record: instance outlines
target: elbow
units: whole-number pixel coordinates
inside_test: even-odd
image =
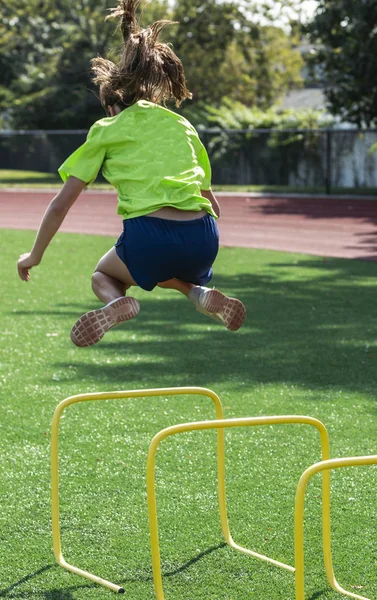
[[[52,204],[49,208],[48,212],[50,218],[56,221],[62,221],[65,217],[68,211],[68,208],[64,206],[57,204],[56,205]]]

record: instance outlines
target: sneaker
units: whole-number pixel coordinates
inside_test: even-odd
[[[189,294],[189,298],[198,311],[222,323],[228,329],[232,331],[238,330],[242,325],[246,316],[246,311],[245,307],[241,301],[237,299],[228,297],[220,291],[199,286],[195,286]]]
[[[95,310],[89,312],[80,317],[72,328],[70,335],[72,341],[76,346],[83,347],[91,346],[99,342],[107,331],[118,324],[136,317],[140,309],[139,301],[131,297],[121,297],[112,301],[102,308]]]

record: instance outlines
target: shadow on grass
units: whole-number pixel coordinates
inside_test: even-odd
[[[7,588],[0,591],[0,598],[4,597],[21,598],[30,598],[30,591],[24,592],[14,592],[15,589],[23,584],[28,582],[36,577],[53,568],[61,568],[54,564],[49,564],[15,582]],[[99,587],[93,583],[89,583],[84,585],[78,585],[63,589],[39,591],[45,600],[73,600],[74,596],[70,593],[82,589],[89,589]],[[226,542],[222,542],[201,552],[197,555],[179,567],[171,571],[161,573],[164,577],[170,577],[183,572],[193,565],[214,552],[227,546]],[[143,576],[135,578],[126,578],[118,584],[125,584],[133,582],[149,582],[153,581],[153,575]]]
[[[32,573],[22,578],[15,583],[11,585],[7,588],[2,590],[0,590],[0,597],[5,597],[17,587],[25,583],[47,571],[51,569],[56,567],[56,565],[54,564],[49,564]]]
[[[224,541],[219,544],[211,547],[201,552],[176,569],[169,571],[162,571],[162,577],[172,577],[176,575],[185,571],[193,565],[197,563],[212,553],[227,547],[227,545]],[[146,576],[140,576],[136,578],[126,578],[120,582],[125,585],[128,583],[143,582],[153,582],[153,574]]]
[[[196,556],[185,563],[180,567],[174,570],[167,572],[163,573],[163,577],[168,577],[173,576],[182,572],[183,572],[191,566],[198,562],[205,557],[220,549],[227,547],[227,544],[224,542],[221,543],[208,549],[203,551]],[[152,576],[150,579],[153,580]]]
[[[95,583],[88,585],[83,585],[73,586],[69,588],[64,589],[46,590],[47,591],[40,590],[38,593],[39,597],[45,600],[75,600],[77,597],[77,595],[73,593],[79,591],[77,590],[95,588]],[[5,597],[30,600],[31,597],[35,595],[36,592],[24,591],[26,592],[20,592],[12,593],[10,597],[6,594],[3,596]]]
[[[38,593],[39,597],[45,600],[75,600],[78,596],[72,594],[81,589],[94,588],[95,584],[90,585],[74,586],[70,588],[66,589],[62,589],[50,590],[46,591],[40,590]],[[24,599],[29,600],[33,595],[34,597],[36,592],[25,591],[27,592],[18,592],[6,597],[17,599]]]
[[[50,564],[24,577],[8,587],[7,589],[0,590],[0,598],[11,598],[30,599],[31,596],[35,595],[35,589],[33,592],[27,591],[13,591],[23,584],[28,582],[36,577],[53,568],[61,568],[56,564]],[[89,589],[99,587],[94,583],[88,583],[64,588],[46,590],[40,589],[38,592],[40,596],[44,598],[44,600],[73,600],[78,597],[72,593],[82,589]]]
[[[102,305],[98,303],[93,304],[79,305],[77,309],[67,310],[30,310],[32,311],[24,310],[20,310],[16,309],[13,311],[8,312],[8,314],[23,316],[40,315],[40,316],[53,315],[59,317],[70,317],[74,321],[78,318],[84,313],[93,310],[97,309]]]
[[[45,316],[48,315],[52,315],[64,318],[64,317],[68,316],[73,318],[77,318],[86,312],[97,309],[103,305],[97,300],[92,300],[92,302],[86,304],[77,302],[63,303],[57,303],[54,305],[54,309],[49,310],[43,309],[39,310],[34,309],[28,310],[15,308],[14,310],[8,312],[7,314],[24,316],[39,315]]]
[[[109,333],[99,344],[91,348],[77,349],[73,363],[59,362],[54,365],[63,368],[75,366],[74,373],[70,373],[70,379],[89,379],[122,386],[125,381],[135,380],[151,385],[154,380],[175,385],[192,384],[193,376],[197,385],[210,381],[231,382],[232,386],[277,383],[306,386],[312,389],[331,387],[374,393],[377,385],[377,346],[376,337],[377,307],[374,282],[377,271],[370,263],[333,259],[301,259],[268,265],[262,274],[244,273],[234,277],[217,276],[214,282],[218,288],[232,293],[245,303],[248,313],[244,326],[236,333],[229,332],[213,321],[197,313],[181,296],[171,294],[165,298],[162,289],[141,300],[141,310],[138,318]]]
[[[5,589],[0,590],[0,598],[22,598],[29,599],[32,593],[29,591],[21,592],[23,591],[14,591],[15,589],[37,577],[49,570],[54,568],[58,568],[58,564],[49,564],[36,571],[27,575]],[[74,596],[70,593],[85,588],[91,588],[95,587],[95,584],[73,586],[68,589],[45,590],[47,591],[40,590],[41,596],[46,600],[73,600]],[[32,595],[34,595],[33,591]]]

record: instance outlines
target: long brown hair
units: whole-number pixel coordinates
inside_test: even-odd
[[[99,87],[100,99],[103,107],[112,106],[117,104],[123,107],[129,106],[142,99],[164,104],[169,100],[175,100],[176,106],[180,106],[186,98],[191,98],[193,94],[187,89],[183,66],[181,62],[169,45],[158,40],[161,30],[174,22],[167,20],[160,20],[143,29],[137,19],[136,13],[141,0],[118,0],[118,5],[110,10],[110,14],[105,19],[118,18],[123,40],[122,50],[119,59],[116,63],[101,57],[94,58],[91,62],[91,69],[94,74],[93,80]]]

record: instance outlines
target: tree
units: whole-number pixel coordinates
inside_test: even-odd
[[[311,64],[323,70],[326,80],[326,94],[331,112],[343,120],[356,124],[360,127],[377,125],[377,11],[377,4],[375,0],[361,0],[357,3],[353,0],[319,0],[319,5],[317,13],[314,19],[305,29],[316,50],[311,59]]]
[[[220,3],[215,0],[178,0],[173,16],[179,23],[173,42],[174,48],[184,64],[188,85],[194,95],[194,102],[220,105],[224,96],[249,105],[255,104],[265,108],[271,105],[292,86],[299,86],[302,80],[300,73],[303,65],[299,52],[294,49],[291,38],[281,28],[257,24],[251,20],[250,11],[242,12],[235,2]]]
[[[16,9],[11,1],[5,3],[0,22],[0,111],[10,110],[12,126],[16,128],[39,129],[89,128],[94,121],[105,115],[96,95],[96,90],[91,81],[90,60],[97,55],[110,55],[120,42],[120,33],[115,32],[115,22],[105,22],[106,10],[114,5],[114,0],[81,0],[77,3],[70,0],[18,0]],[[167,0],[154,0],[153,7],[146,7],[144,17],[147,22],[153,21],[159,12],[160,19],[166,17],[168,9]]]
[[[122,41],[113,21],[104,22],[107,9],[115,4],[115,0],[18,0],[16,7],[11,0],[2,0],[4,7],[0,21],[0,113],[10,108],[11,124],[14,128],[35,129],[88,128],[96,119],[105,116],[90,78],[90,59],[99,54],[109,57]],[[240,10],[239,5],[235,0],[175,0],[174,4],[166,0],[154,0],[146,4],[142,12],[142,24],[146,25],[157,19],[168,18],[178,21],[177,25],[165,29],[163,35],[183,61],[189,86],[194,95],[194,103],[185,103],[185,110],[199,111],[201,106],[207,103],[219,106],[224,98],[266,108],[288,89],[300,82],[301,58],[294,48],[291,37],[280,28],[253,22],[249,12]]]
[[[183,63],[189,88],[193,93],[195,101],[211,101],[223,93],[219,79],[219,71],[225,59],[228,48],[235,38],[235,22],[239,19],[240,13],[234,4],[228,2],[220,4],[213,0],[180,0],[176,5],[173,15],[174,20],[179,21],[173,40],[173,46],[175,51],[181,59]]]
[[[0,24],[0,111],[6,111],[33,85],[37,90],[44,86],[49,76],[52,64],[58,52],[58,33],[61,26],[57,23],[51,27],[51,15],[46,3],[30,0],[31,1],[21,0],[15,5],[9,2],[3,2]],[[38,15],[43,11],[44,17]]]
[[[300,87],[302,83],[301,71],[303,63],[300,53],[293,50],[290,38],[283,30],[275,27],[257,28],[257,35],[251,43],[240,43],[240,40],[236,40],[228,47],[225,59],[219,70],[219,77],[223,90],[221,97],[229,97],[248,106],[256,106],[263,109],[267,109],[279,100],[285,92],[293,87]]]

